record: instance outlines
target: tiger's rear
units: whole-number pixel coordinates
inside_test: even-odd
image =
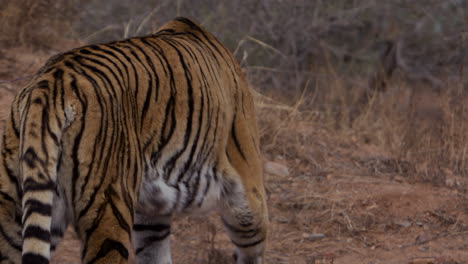
[[[233,55],[209,33],[187,19],[179,18],[165,25],[154,35],[76,49],[52,58],[28,86],[21,91],[15,99],[5,131],[0,163],[0,263],[48,263],[51,254],[69,223],[74,227],[82,242],[82,261],[88,263],[171,263],[169,239],[171,216],[177,213],[199,212],[219,208],[227,231],[235,247],[236,263],[264,263],[264,250],[268,223],[261,163],[258,146],[259,142],[252,97],[240,68]]]

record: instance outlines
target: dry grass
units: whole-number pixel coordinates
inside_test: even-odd
[[[310,166],[307,171],[323,168],[323,156],[329,151],[326,146],[338,144],[351,145],[355,144],[372,146],[384,150],[386,154],[380,160],[366,163],[370,170],[403,174],[411,180],[443,184],[455,177],[457,181],[453,184],[461,187],[468,169],[467,158],[468,136],[467,130],[468,122],[467,97],[459,83],[446,83],[447,88],[440,91],[434,90],[429,86],[419,83],[411,83],[401,80],[393,80],[386,91],[373,93],[365,105],[359,99],[367,85],[366,80],[357,80],[339,76],[336,72],[327,70],[322,76],[327,76],[314,83],[321,94],[304,91],[297,101],[289,104],[283,104],[263,95],[257,95],[257,104],[261,126],[262,146],[269,159],[274,159],[279,155],[293,160],[298,159]],[[317,142],[313,138],[320,138],[321,142]],[[326,138],[330,144],[323,142]]]

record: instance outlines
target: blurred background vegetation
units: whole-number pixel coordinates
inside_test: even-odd
[[[256,85],[263,90],[287,90],[295,93],[301,90],[309,79],[317,76],[315,69],[332,64],[340,74],[350,74],[362,76],[374,72],[389,45],[395,45],[397,50],[397,68],[408,78],[427,81],[434,85],[442,85],[440,78],[456,77],[460,67],[468,62],[468,57],[463,55],[466,44],[468,19],[468,0],[431,0],[419,1],[397,0],[384,1],[372,0],[292,0],[262,0],[238,1],[200,0],[196,1],[172,0],[140,0],[136,2],[129,0],[55,0],[1,0],[1,34],[0,39],[2,46],[25,44],[47,49],[54,48],[54,38],[66,38],[82,40],[84,44],[102,42],[148,34],[155,31],[160,25],[176,16],[187,16],[201,23],[231,49],[253,77]]]
[[[149,34],[174,16],[186,16],[202,24],[234,52],[247,74],[251,85],[261,96],[260,115],[278,111],[272,119],[313,122],[328,127],[341,136],[354,138],[365,143],[381,146],[390,152],[400,172],[408,172],[436,182],[444,179],[440,172],[448,169],[452,172],[465,174],[468,170],[468,142],[466,134],[468,112],[465,108],[466,85],[468,30],[468,0],[428,0],[420,1],[398,0],[251,0],[247,1],[205,0],[189,1],[185,0],[109,0],[105,1],[91,0],[0,0],[0,46],[4,52],[13,47],[23,46],[52,55],[80,45],[96,43]],[[264,143],[275,142],[280,129],[266,117],[261,119]],[[272,153],[281,151],[265,144],[264,149]]]

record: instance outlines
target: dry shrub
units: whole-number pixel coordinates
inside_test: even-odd
[[[298,100],[289,104],[282,103],[264,95],[257,95],[257,108],[261,130],[262,148],[267,158],[273,160],[284,159],[292,163],[296,172],[316,175],[337,165],[328,162],[326,156],[335,155],[336,151],[343,147],[351,148],[348,159],[356,158],[362,150],[361,146],[369,145],[377,147],[389,155],[382,157],[377,154],[372,162],[360,161],[372,173],[402,174],[413,180],[430,182],[439,184],[446,183],[447,177],[461,177],[467,173],[468,127],[468,98],[461,82],[451,83],[447,81],[444,89],[434,89],[429,85],[424,83],[410,82],[398,75],[389,83],[386,91],[373,91],[364,104],[361,99],[368,88],[368,80],[348,77],[339,75],[332,66],[325,68],[317,69],[316,73],[321,77],[314,80],[315,91],[309,92],[306,87]],[[285,96],[276,94],[277,99]]]
[[[467,135],[466,131],[467,121],[466,96],[447,84],[447,88],[441,92],[432,90],[428,87],[422,87],[418,89],[418,84],[396,83],[387,93],[375,95],[365,112],[350,127],[355,134],[361,134],[363,141],[377,145],[390,151],[398,164],[410,164],[411,169],[402,170],[401,172],[408,174],[411,178],[435,183],[444,183],[447,174],[467,174]]]
[[[256,103],[261,140],[261,145],[262,151],[267,159],[289,161],[294,164],[293,170],[297,173],[308,175],[314,174],[322,170],[326,167],[324,155],[329,151],[328,137],[323,126],[318,123],[320,113],[314,109],[304,107],[305,102],[305,98],[301,96],[294,104],[290,106],[279,102],[267,96],[260,94],[256,94]]]

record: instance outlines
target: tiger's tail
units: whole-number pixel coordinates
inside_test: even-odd
[[[55,108],[58,104],[54,101],[56,97],[45,80],[32,87],[21,117],[20,142],[20,171],[23,194],[22,199],[22,207],[23,211],[22,222],[23,227],[22,232],[23,243],[22,250],[22,264],[49,264],[51,243],[51,228],[54,193],[56,189],[57,169],[61,153],[61,145],[62,127],[65,122],[65,113]]]

